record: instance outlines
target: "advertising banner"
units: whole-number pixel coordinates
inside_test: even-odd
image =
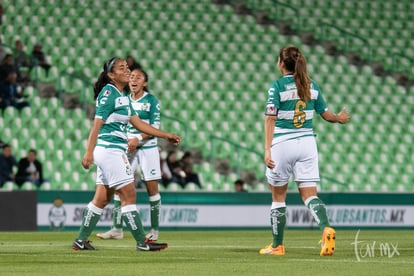
[[[266,193],[246,193],[242,194],[228,193],[163,193],[162,198],[162,207],[160,215],[160,224],[165,228],[269,228],[270,196]],[[327,206],[328,214],[331,224],[336,227],[353,227],[357,228],[366,227],[400,227],[407,228],[414,227],[414,196],[407,194],[390,197],[384,202],[384,195],[366,195],[363,203],[356,204],[361,195],[344,194],[340,197],[337,193],[334,198],[336,202],[331,202],[332,195],[320,195]],[[37,207],[37,224],[39,229],[65,229],[78,228],[82,220],[82,214],[84,209],[93,196],[92,192],[40,192]],[[287,227],[310,228],[318,228],[307,208],[301,203],[297,194],[288,195],[287,206],[288,218]],[[139,193],[137,206],[144,226],[150,226],[150,216],[148,200],[145,193]],[[105,208],[97,227],[110,227],[112,223],[112,213],[113,205],[111,203]],[[345,200],[349,204],[342,204]]]

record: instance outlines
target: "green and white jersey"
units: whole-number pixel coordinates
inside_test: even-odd
[[[314,115],[314,110],[319,115],[327,110],[327,106],[318,85],[313,81],[311,81],[311,100],[303,101],[299,98],[295,82],[292,75],[287,75],[272,83],[268,91],[268,97],[265,115],[277,115],[277,119],[275,124],[273,144],[292,139],[305,136],[314,136],[312,122]]]
[[[155,128],[160,128],[160,106],[158,101],[156,97],[148,92],[144,92],[143,96],[136,100],[132,99],[131,95],[128,96],[131,102],[131,106],[138,115],[140,119],[149,124]],[[156,137],[152,137],[145,140],[144,144],[140,146],[142,149],[146,148],[157,147],[158,142]],[[138,134],[142,133],[134,128],[130,123],[127,130],[129,137],[133,137]]]
[[[95,118],[103,119],[104,123],[99,132],[98,137],[97,146],[109,148],[119,148],[125,150],[127,147],[127,126],[131,116],[136,114],[131,105],[129,98],[125,92],[120,92],[113,84],[108,84],[103,87],[96,100],[96,113]]]

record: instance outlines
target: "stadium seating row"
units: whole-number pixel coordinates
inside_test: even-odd
[[[311,47],[303,44],[298,36],[282,36],[275,26],[262,27],[256,24],[252,16],[242,17],[235,15],[231,6],[216,6],[207,1],[170,2],[165,0],[132,2],[100,1],[93,7],[83,3],[75,6],[62,0],[60,5],[46,5],[41,1],[30,4],[25,0],[19,0],[19,4],[9,4],[6,20],[16,15],[16,22],[5,35],[5,41],[12,42],[16,33],[29,46],[41,40],[57,70],[47,78],[40,69],[35,78],[44,81],[54,81],[61,90],[81,95],[83,99],[92,101],[92,90],[82,80],[70,77],[70,73],[76,72],[92,82],[100,72],[103,61],[113,55],[125,56],[132,53],[147,70],[150,77],[150,89],[160,99],[164,116],[163,127],[184,134],[184,144],[188,147],[201,149],[204,157],[229,158],[231,166],[254,171],[259,180],[254,189],[264,190],[263,164],[256,152],[262,152],[263,112],[268,84],[277,78],[276,55],[281,46],[288,44],[298,45],[308,59],[310,75],[320,84],[331,109],[337,111],[345,104],[352,115],[352,123],[344,126],[325,124],[315,117],[315,130],[318,135],[322,181],[320,189],[343,191],[383,190],[396,191],[412,190],[412,167],[408,165],[412,160],[412,136],[414,129],[407,126],[414,97],[395,83],[394,79],[376,77],[368,65],[361,68],[349,64],[346,58],[328,56],[322,46]],[[65,110],[58,99],[45,100],[39,97],[35,88],[28,88],[31,95],[31,108],[24,110],[20,116],[7,109],[3,118],[5,126],[19,126],[18,128],[6,127],[0,135],[11,138],[16,149],[23,149],[29,145],[38,148],[52,178],[52,188],[93,189],[93,174],[80,170],[79,162],[90,125],[82,109]],[[230,190],[234,175],[225,177],[214,171],[208,161],[199,167],[206,189],[217,190]],[[235,143],[252,150],[237,158]],[[126,18],[140,18],[133,24],[121,24]],[[127,11],[120,16],[115,11],[121,9]],[[27,128],[28,124],[40,129]],[[212,140],[211,135],[222,138]],[[107,4],[113,8],[104,8]]]
[[[294,28],[300,31],[310,31],[314,33],[316,38],[326,41],[333,41],[338,43],[339,49],[358,52],[362,58],[372,61],[382,62],[385,68],[393,72],[407,72],[410,78],[414,80],[414,70],[412,64],[414,60],[413,39],[413,25],[411,11],[414,7],[413,2],[408,0],[402,1],[305,1],[298,0],[285,2],[268,0],[260,1],[250,1],[246,0],[245,3],[254,10],[263,10],[269,13],[270,17],[277,20],[290,22]],[[352,43],[347,42],[346,37],[351,34]],[[299,19],[290,20],[294,17]]]

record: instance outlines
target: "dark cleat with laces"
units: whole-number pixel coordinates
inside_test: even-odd
[[[147,238],[143,243],[141,243],[137,244],[137,250],[140,251],[159,251],[168,248],[168,244],[166,243],[157,243],[153,241],[152,241]]]
[[[76,240],[73,242],[72,249],[75,250],[95,250],[95,248],[91,245],[89,240],[84,241],[80,240]]]

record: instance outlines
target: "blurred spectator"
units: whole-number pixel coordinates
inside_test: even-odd
[[[2,4],[0,2],[0,26],[3,22],[3,16],[4,12]]]
[[[160,153],[160,164],[161,172],[162,176],[161,183],[164,187],[167,187],[168,185],[172,180],[172,174],[167,163],[167,159],[162,157],[161,151]]]
[[[20,40],[16,40],[15,42],[14,57],[14,62],[16,69],[17,67],[18,78],[18,82],[24,82],[30,79],[28,73],[23,73],[22,71],[28,72],[31,68],[32,67],[32,63],[30,57],[24,50],[23,44]]]
[[[165,161],[165,164],[162,164],[161,171],[162,169],[163,178],[162,182],[165,187],[166,187],[172,182],[176,183],[183,187],[185,186],[185,173],[181,167],[180,162],[177,158],[177,152],[174,150],[170,151],[169,150],[167,157]]]
[[[42,166],[41,162],[37,160],[37,151],[34,149],[30,149],[28,153],[27,157],[21,158],[18,164],[18,170],[16,176],[16,183],[20,189],[25,182],[30,182],[39,188],[44,182],[43,175]]]
[[[0,188],[2,188],[5,182],[10,181],[14,181],[15,179],[14,168],[17,167],[17,162],[15,158],[12,153],[12,149],[10,145],[6,143],[6,144],[3,145],[2,149],[2,153],[0,156]]]
[[[42,46],[40,43],[36,43],[34,46],[32,53],[33,63],[34,66],[38,65],[44,69],[46,73],[46,76],[48,76],[48,73],[51,66],[47,61],[46,56],[42,50]]]
[[[7,75],[5,80],[0,82],[0,107],[3,109],[9,106],[12,106],[20,110],[25,107],[29,106],[29,103],[23,99],[22,91],[21,87],[17,85],[17,73],[14,71],[10,71]]]
[[[130,70],[137,69],[143,69],[143,68],[135,59],[135,58],[130,55],[129,54],[126,58],[126,61]]]
[[[6,54],[6,52],[3,46],[2,40],[0,35],[0,60],[1,62],[4,58]]]
[[[193,171],[193,165],[191,152],[187,151],[188,152],[185,152],[180,161],[180,165],[185,174],[184,180],[185,184],[192,183],[196,184],[201,190],[202,187],[199,178],[198,174],[197,173]]]
[[[0,81],[4,81],[7,77],[9,73],[9,72],[13,71],[15,72],[17,71],[13,60],[13,56],[10,54],[6,54],[2,60],[1,59],[0,68]]]
[[[10,54],[6,54],[0,64],[0,82],[5,81],[7,77],[10,72],[14,72],[18,75],[16,80],[19,85],[20,85],[24,82],[21,74],[20,69],[15,62],[14,56]]]
[[[237,179],[234,183],[234,186],[235,192],[247,192],[247,191],[244,187],[245,182],[241,179]]]

